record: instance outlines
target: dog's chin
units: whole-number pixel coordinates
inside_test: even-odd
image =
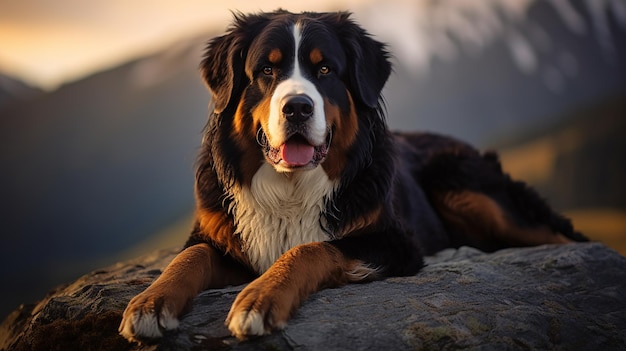
[[[264,133],[260,131],[259,142],[263,150],[266,161],[273,166],[276,171],[282,173],[311,170],[320,165],[327,157],[330,145],[331,133],[328,134],[325,142],[320,145],[312,145],[308,139],[299,134],[295,134],[291,136],[283,143],[276,147],[271,146]]]

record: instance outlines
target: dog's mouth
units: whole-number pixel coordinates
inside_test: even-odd
[[[267,160],[276,167],[285,168],[289,170],[304,168],[314,168],[326,159],[332,137],[332,130],[328,130],[326,140],[323,144],[315,146],[310,143],[306,137],[299,133],[292,134],[283,144],[278,147],[272,147],[269,143],[265,134],[262,129],[258,129],[257,140],[262,147]]]

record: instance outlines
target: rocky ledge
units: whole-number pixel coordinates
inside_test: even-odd
[[[196,298],[191,312],[182,318],[179,330],[168,335],[157,345],[129,344],[116,333],[122,312],[130,298],[147,287],[175,255],[174,250],[156,252],[147,256],[90,273],[73,283],[52,292],[37,304],[20,306],[0,326],[0,350],[9,350],[327,350],[475,349],[571,349],[624,350],[626,345],[626,258],[599,243],[587,243],[504,250],[488,254],[470,248],[450,249],[427,259],[428,266],[415,276],[398,278],[322,291],[311,296],[298,311],[285,329],[266,337],[240,342],[230,336],[223,322],[231,304],[242,286],[206,291]]]

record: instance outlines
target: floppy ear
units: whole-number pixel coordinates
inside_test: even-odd
[[[348,69],[349,81],[352,92],[357,92],[361,101],[370,108],[377,108],[381,96],[381,92],[391,72],[392,67],[389,58],[389,54],[384,44],[375,40],[361,27],[349,18],[350,13],[340,13],[338,19],[337,25],[339,30],[339,36],[347,51],[349,65]]]
[[[237,95],[245,84],[243,54],[238,46],[236,42],[236,34],[231,31],[227,34],[213,39],[208,43],[203,60],[200,65],[202,76],[213,96],[215,104],[214,111],[218,113],[222,112],[229,104],[233,95]]]
[[[259,33],[261,29],[267,22],[267,17],[260,15],[244,15],[240,13],[234,13],[233,23],[228,29],[225,35],[212,39],[207,45],[203,59],[200,65],[202,76],[214,98],[214,112],[219,113],[226,109],[232,101],[237,101],[249,80],[245,73],[244,68],[248,48],[255,35]]]

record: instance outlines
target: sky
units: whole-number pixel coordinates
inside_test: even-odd
[[[269,11],[282,7],[293,12],[345,10],[353,11],[357,20],[384,41],[391,43],[395,53],[400,57],[408,57],[418,69],[425,67],[434,56],[449,57],[454,55],[453,49],[443,36],[432,36],[442,24],[449,25],[468,35],[468,39],[483,44],[490,39],[483,40],[494,25],[493,21],[462,21],[463,17],[455,17],[451,8],[483,18],[494,18],[492,2],[501,0],[465,0],[443,1],[439,13],[444,15],[431,18],[432,12],[424,10],[431,3],[426,0],[301,0],[297,1],[265,0],[260,1],[238,0],[221,1],[211,0],[21,0],[0,0],[0,72],[47,90],[53,90],[62,84],[164,48],[183,38],[206,33],[223,31],[231,18],[231,9],[243,12],[258,11]],[[521,15],[533,0],[512,0],[502,2],[499,6],[511,13]]]
[[[39,87],[51,90],[63,83],[160,49],[172,44],[181,38],[224,29],[231,17],[230,9],[244,12],[264,10],[269,11],[289,3],[288,9],[294,11],[313,10],[318,11],[338,9],[338,6],[349,8],[353,2],[364,3],[368,1],[332,0],[301,0],[295,3],[277,0],[264,0],[260,2],[245,0],[216,1],[212,0],[66,0],[0,0],[0,71]]]
[[[282,7],[293,12],[344,10],[355,12],[355,18],[380,40],[389,43],[395,55],[416,73],[426,72],[433,59],[454,60],[461,50],[478,52],[499,38],[505,37],[513,60],[521,71],[533,75],[538,69],[536,48],[531,47],[529,39],[509,25],[525,19],[529,6],[539,0],[443,0],[436,2],[425,0],[303,0],[296,1],[274,0],[251,1],[247,0],[89,0],[0,0],[0,72],[47,90],[53,90],[62,84],[162,49],[172,45],[182,38],[224,31],[231,18],[231,9],[243,12],[269,11]],[[610,33],[608,22],[609,9],[619,24],[626,27],[626,0],[579,0],[586,12],[590,13],[592,25],[586,26],[582,11],[573,6],[573,0],[542,0],[552,5],[568,29],[578,35],[594,35],[604,50],[610,53],[615,42]]]

